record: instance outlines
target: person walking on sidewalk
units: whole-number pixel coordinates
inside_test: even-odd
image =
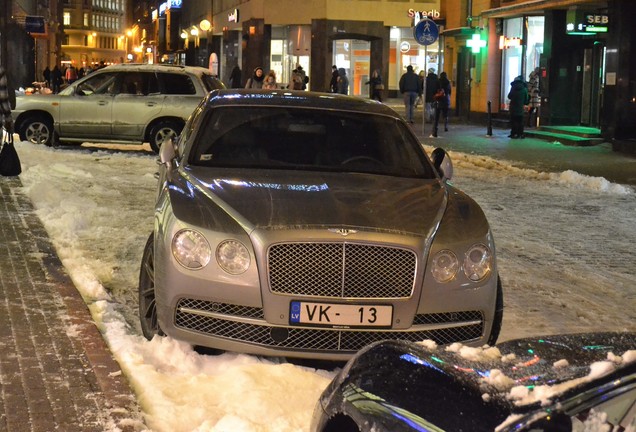
[[[401,77],[399,83],[399,89],[403,96],[405,108],[405,114],[409,123],[414,124],[414,105],[417,97],[420,92],[420,82],[419,77],[415,74],[411,65],[407,65],[406,71]]]
[[[371,98],[382,102],[381,92],[384,88],[384,87],[380,73],[381,72],[377,69],[373,71],[371,79],[365,83],[370,86],[370,94]]]
[[[510,113],[511,133],[509,137],[514,139],[519,138],[525,138],[524,133],[524,107],[529,101],[529,96],[527,86],[522,76],[517,76],[511,84],[511,89],[507,97],[510,101],[509,109]]]
[[[447,72],[442,72],[439,77],[437,90],[436,91],[434,97],[436,107],[435,112],[435,119],[432,133],[430,137],[438,137],[438,129],[440,117],[442,114],[444,117],[444,130],[448,132],[448,113],[450,106],[451,85],[446,73]]]
[[[435,113],[435,103],[434,96],[438,88],[439,79],[433,68],[428,69],[428,74],[425,81],[425,112],[426,120],[431,123],[434,121]]]
[[[346,71],[344,68],[339,68],[338,71],[339,74],[337,82],[338,93],[341,94],[348,95],[349,93],[349,80],[347,76]]]

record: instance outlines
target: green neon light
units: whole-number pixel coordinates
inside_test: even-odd
[[[604,33],[608,32],[608,27],[596,26],[587,26],[586,28],[586,32],[595,32]]]
[[[487,44],[486,40],[481,40],[479,34],[475,33],[470,40],[467,40],[466,45],[471,48],[471,49],[473,53],[479,53],[481,48],[486,46]]]

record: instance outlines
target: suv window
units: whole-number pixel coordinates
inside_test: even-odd
[[[77,86],[76,94],[80,95],[105,94],[115,94],[115,83],[116,73],[100,73],[90,77]]]
[[[158,80],[155,74],[151,72],[128,72],[122,74],[122,78],[120,86],[119,93],[127,94],[146,95],[159,92]]]
[[[193,82],[188,75],[167,73],[158,73],[159,79],[163,86],[163,94],[180,94],[185,95],[189,94],[192,95],[196,94],[196,89]]]

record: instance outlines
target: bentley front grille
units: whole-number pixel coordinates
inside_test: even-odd
[[[393,247],[380,246],[343,242],[345,243],[292,243],[278,244],[271,246],[268,252],[268,273],[271,292],[282,294],[340,298],[409,298],[413,291],[417,260],[414,251]]]
[[[483,336],[484,326],[482,313],[476,311],[419,315],[415,317],[414,323],[440,324],[440,328],[415,331],[376,331],[340,330],[292,327],[281,327],[237,321],[217,315],[234,311],[240,312],[239,316],[252,318],[263,314],[256,308],[247,308],[226,304],[184,299],[178,303],[174,324],[179,328],[221,338],[273,348],[319,351],[355,352],[370,343],[381,340],[390,339],[406,340],[415,342],[430,339],[441,345],[445,345],[457,342],[466,342],[478,339]],[[279,332],[275,340],[272,336],[272,329],[280,329],[287,333],[282,339]],[[217,312],[211,317],[208,312]]]

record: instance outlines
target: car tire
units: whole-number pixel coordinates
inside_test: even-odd
[[[492,326],[490,335],[488,339],[488,345],[493,346],[495,345],[500,333],[502,325],[504,304],[503,297],[503,292],[501,280],[498,274],[497,277],[497,288],[496,299],[495,312]]]
[[[21,138],[34,144],[43,144],[48,146],[52,146],[54,139],[54,130],[52,121],[41,115],[32,115],[23,122],[22,132],[20,135]]]
[[[154,281],[154,234],[151,234],[144,248],[140,272],[138,289],[139,299],[139,315],[142,332],[144,337],[150,340],[156,335],[164,336],[164,334],[159,325],[157,317],[156,297]]]
[[[167,121],[161,121],[156,124],[150,129],[149,140],[151,149],[156,153],[159,153],[159,149],[164,140],[170,138],[175,138],[181,133],[182,127],[175,121],[165,120]]]

